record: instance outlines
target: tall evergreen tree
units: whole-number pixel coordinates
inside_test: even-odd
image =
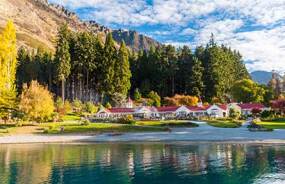
[[[191,71],[190,80],[186,82],[189,86],[188,87],[190,90],[190,94],[198,97],[202,97],[201,96],[203,93],[204,86],[203,79],[203,70],[204,70],[202,66],[201,61],[200,61],[195,57],[192,64]]]
[[[118,54],[118,58],[116,62],[115,61],[114,80],[113,78],[114,86],[115,88],[117,93],[121,93],[121,94],[126,96],[131,86],[130,80],[131,76],[131,74],[128,56],[128,51],[127,49],[124,41],[122,41]]]
[[[99,70],[101,74],[97,77],[101,77],[99,79],[100,82],[99,87],[98,89],[101,94],[101,99],[102,101],[105,94],[110,95],[112,95],[113,94],[115,89],[113,84],[114,74],[114,68],[117,56],[117,52],[113,38],[111,33],[109,33],[106,38],[105,44],[101,61],[99,68],[101,68]]]
[[[70,74],[71,67],[70,62],[69,43],[68,41],[69,33],[68,27],[65,23],[60,29],[58,33],[58,37],[57,42],[55,57],[55,61],[57,65],[57,73],[59,81],[61,81],[61,90],[62,100],[65,101],[65,82],[68,77]]]

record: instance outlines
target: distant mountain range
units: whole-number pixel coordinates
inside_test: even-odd
[[[13,20],[16,26],[17,34],[18,46],[25,46],[31,48],[46,48],[51,50],[55,50],[55,42],[57,31],[60,25],[67,23],[72,30],[77,31],[90,31],[96,33],[104,42],[106,34],[111,32],[118,44],[123,40],[125,41],[127,46],[136,51],[141,49],[148,50],[152,46],[158,46],[160,43],[151,38],[133,31],[125,30],[114,30],[99,24],[94,21],[90,21],[88,22],[80,20],[75,13],[71,12],[60,5],[49,4],[46,0],[0,0],[0,32],[1,30],[9,19]]]
[[[263,84],[269,84],[267,83],[271,80],[272,76],[272,72],[262,71],[253,71],[255,72],[251,72],[250,74],[253,80],[258,83]]]

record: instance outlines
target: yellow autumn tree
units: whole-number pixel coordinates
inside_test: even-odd
[[[199,101],[198,97],[195,96],[181,95],[176,94],[175,96],[171,97],[165,97],[164,100],[165,104],[168,105],[180,106],[183,105],[191,106],[195,106],[197,105]]]
[[[2,118],[8,114],[15,106],[16,92],[15,83],[17,64],[17,59],[16,36],[16,30],[12,21],[8,21],[8,22],[2,33],[1,35],[0,33],[0,115]]]
[[[28,119],[33,121],[42,122],[48,120],[52,115],[55,109],[54,104],[53,97],[51,93],[43,86],[39,85],[37,81],[32,81],[29,86],[26,84],[24,84],[22,94],[21,94],[19,107],[21,111],[25,114]]]

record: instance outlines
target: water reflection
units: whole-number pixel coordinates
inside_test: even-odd
[[[156,183],[170,184],[181,183],[197,183],[201,184],[208,183],[220,184],[227,183],[279,183],[285,183],[285,146],[254,145],[236,144],[194,144],[190,145],[180,144],[102,144],[74,145],[35,144],[31,145],[0,145],[0,183],[82,183],[145,183],[149,184]]]

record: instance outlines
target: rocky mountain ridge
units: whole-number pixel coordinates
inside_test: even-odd
[[[120,30],[114,30],[99,24],[95,21],[82,21],[75,13],[68,10],[62,6],[54,4],[50,4],[47,0],[0,0],[0,31],[9,19],[13,20],[16,26],[17,32],[18,46],[25,46],[31,48],[46,48],[50,50],[54,50],[57,31],[60,25],[67,23],[72,30],[77,31],[90,31],[98,34],[103,41],[107,33],[112,33],[115,40],[119,43],[124,40],[129,47],[136,51],[143,49],[147,50],[152,46],[158,46],[160,43],[151,38],[138,33],[136,31]]]

